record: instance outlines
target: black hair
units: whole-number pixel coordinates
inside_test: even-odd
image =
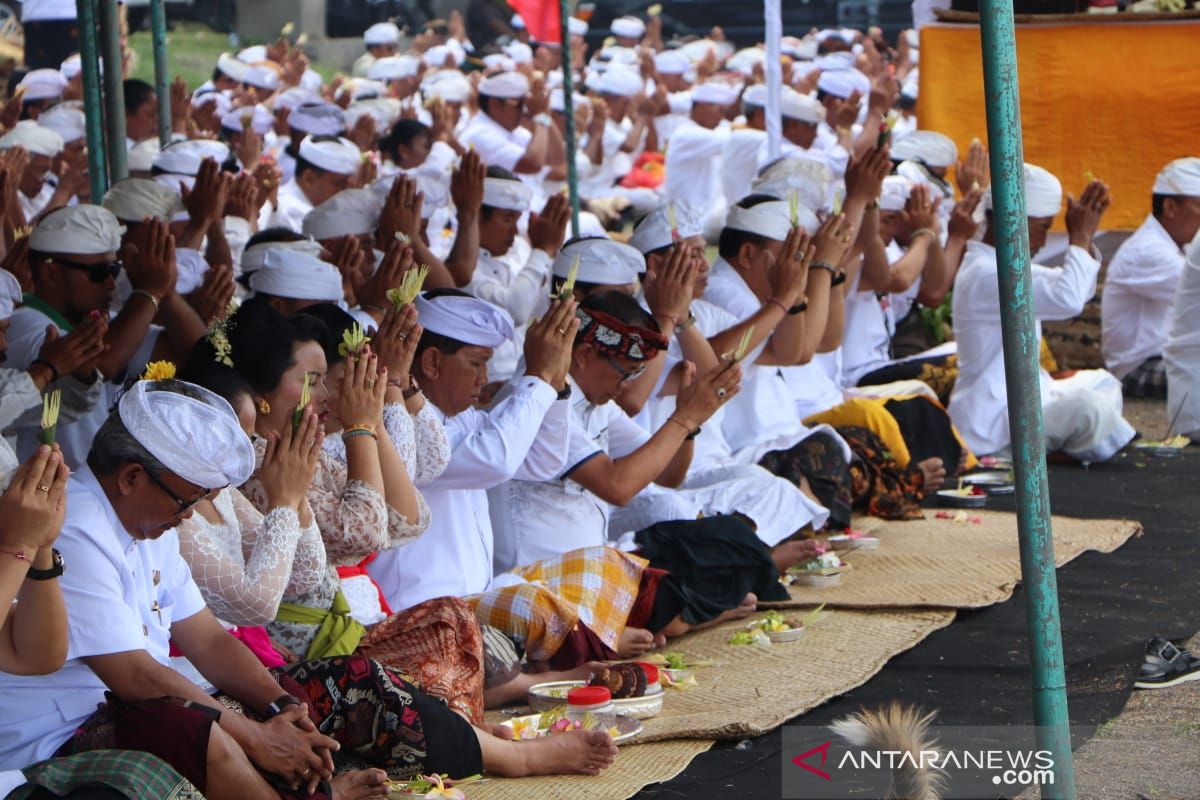
[[[415,139],[421,135],[430,136],[430,130],[428,126],[416,119],[399,119],[379,142],[379,149],[394,161],[398,163],[397,148],[401,145],[410,146]]]
[[[743,245],[749,243],[758,246],[763,246],[767,240],[760,235],[745,231],[737,230],[726,227],[722,229],[718,242],[718,254],[727,261],[732,261],[737,255]],[[756,193],[747,196],[738,201],[736,205],[741,208],[748,209],[762,203],[776,201],[780,199],[771,195]]]
[[[180,380],[201,386],[220,396],[233,405],[237,399],[244,396],[253,399],[254,391],[248,380],[235,369],[217,360],[211,344],[206,337],[197,342],[178,376]]]
[[[357,320],[352,316],[334,303],[319,303],[306,307],[291,317],[292,323],[304,329],[306,335],[312,335],[322,346],[329,366],[342,362],[345,358],[338,349],[345,331],[352,329]],[[321,323],[321,329],[312,325],[313,321]]]
[[[463,348],[469,346],[467,343],[424,329],[415,351],[414,363],[419,363],[422,354],[427,350],[432,348],[448,355],[453,355]],[[471,297],[470,293],[454,288],[439,288],[424,292],[422,296],[429,300],[434,300],[440,297]]]
[[[277,388],[283,376],[295,363],[293,352],[296,345],[307,339],[300,336],[297,326],[270,305],[266,298],[256,297],[244,302],[227,322],[225,328],[230,347],[229,356],[233,362],[233,368],[246,380],[257,394],[264,394]],[[207,357],[215,359],[215,351],[207,336],[199,342],[193,352],[192,358],[197,358],[203,347],[207,347]]]
[[[151,84],[143,80],[131,78],[123,81],[123,97],[126,114],[134,113],[154,96],[155,90]]]
[[[580,309],[600,311],[627,325],[639,327],[662,332],[654,316],[640,306],[637,300],[628,294],[619,290],[609,290],[588,295],[579,304]]]
[[[1152,214],[1157,219],[1161,218],[1164,212],[1165,201],[1169,198],[1179,200],[1182,196],[1160,193],[1154,193],[1152,196]],[[33,254],[31,253],[31,259]]]

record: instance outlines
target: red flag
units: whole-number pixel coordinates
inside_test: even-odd
[[[559,0],[507,0],[510,7],[521,16],[532,39],[538,42],[551,43],[561,43],[561,21]]]

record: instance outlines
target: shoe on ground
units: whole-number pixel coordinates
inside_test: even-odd
[[[1200,680],[1200,657],[1194,656],[1187,651],[1179,648],[1168,640],[1156,637],[1148,644],[1146,656],[1135,682],[1135,688],[1152,689],[1166,688],[1190,681]]]

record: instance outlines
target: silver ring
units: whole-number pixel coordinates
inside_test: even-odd
[[[727,391],[724,387],[720,387],[716,389],[716,395],[719,399],[723,399],[727,396]]]
[[[407,334],[402,333],[398,334],[397,333],[397,338],[402,342],[406,341],[408,337]]]

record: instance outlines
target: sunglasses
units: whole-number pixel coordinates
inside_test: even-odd
[[[123,269],[123,264],[121,260],[91,264],[86,264],[57,257],[48,260],[50,260],[69,268],[84,271],[92,283],[101,284],[110,278],[115,279]]]
[[[178,507],[177,513],[181,515],[188,511],[199,502],[209,496],[213,490],[206,488],[202,488],[199,496],[191,500],[187,500],[181,497],[167,485],[149,469],[144,467],[145,473],[151,482],[154,484],[173,500],[174,500]]]
[[[620,375],[620,383],[626,383],[635,380],[643,374],[647,366],[643,364],[632,370],[626,370],[611,356],[605,354],[604,358],[609,365]]]

